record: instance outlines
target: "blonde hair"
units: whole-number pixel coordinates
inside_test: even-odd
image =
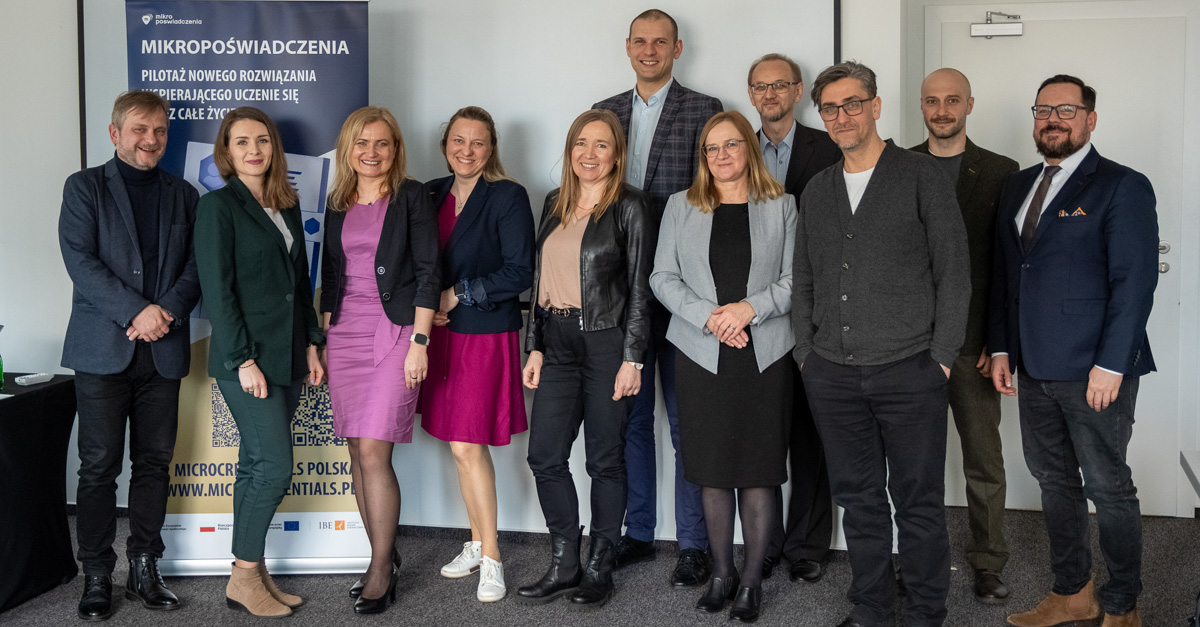
[[[114,102],[111,118],[111,123],[118,128],[122,127],[127,114],[131,112],[149,113],[160,109],[168,121],[168,127],[170,122],[169,102],[157,93],[145,90],[133,90],[122,93]]]
[[[591,109],[578,116],[572,124],[567,135],[562,162],[561,187],[551,214],[558,218],[565,228],[567,220],[581,194],[581,188],[578,178],[573,169],[571,156],[574,146],[585,126],[593,122],[603,122],[608,126],[614,138],[614,165],[605,184],[605,189],[600,201],[592,213],[593,219],[598,220],[610,206],[616,203],[621,193],[625,176],[626,160],[626,146],[624,134],[619,121],[615,114],[607,110]]]
[[[481,175],[484,180],[490,182],[507,179],[512,180],[506,173],[501,163],[498,153],[498,137],[494,121],[490,114],[483,108],[476,106],[469,106],[459,109],[446,124],[440,145],[444,157],[446,153],[450,130],[456,121],[461,120],[477,121],[483,124],[489,133],[491,150],[489,157],[483,168]],[[449,171],[453,171],[447,159],[447,167]]]
[[[357,200],[358,175],[351,165],[351,154],[354,143],[362,133],[365,126],[382,120],[388,127],[392,135],[394,150],[392,165],[386,176],[381,191],[381,196],[389,196],[397,192],[406,175],[406,153],[401,131],[397,121],[387,108],[367,106],[354,111],[345,121],[336,142],[335,171],[335,179],[327,200],[327,208],[336,211],[347,211]]]
[[[747,155],[748,175],[748,197],[756,203],[777,198],[785,193],[785,189],[768,171],[762,158],[757,135],[748,121],[742,114],[736,111],[727,111],[716,114],[705,124],[700,137],[698,149],[701,153],[700,162],[695,180],[688,190],[686,196],[689,203],[699,208],[702,213],[712,213],[720,203],[720,195],[710,171],[704,149],[708,135],[717,125],[727,121],[732,123],[744,142],[743,149]]]
[[[252,107],[239,107],[228,112],[224,117],[219,128],[213,151],[214,162],[222,179],[228,182],[232,178],[236,178],[237,174],[229,148],[230,136],[233,124],[241,120],[248,120],[261,123],[266,127],[272,149],[270,163],[264,177],[262,202],[265,206],[278,210],[282,210],[298,206],[298,195],[288,182],[286,158],[277,128],[269,116],[259,109]]]

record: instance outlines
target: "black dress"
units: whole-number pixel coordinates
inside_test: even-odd
[[[686,479],[697,485],[720,488],[743,488],[782,485],[787,479],[786,463],[793,398],[793,379],[787,354],[760,373],[755,354],[753,333],[749,326],[745,328],[750,340],[746,347],[739,349],[722,344],[719,350],[718,373],[714,374],[700,366],[681,351],[677,353],[677,397],[682,458]],[[719,305],[738,302],[746,297],[752,247],[750,236],[748,204],[720,204],[715,210],[709,248],[710,265]]]

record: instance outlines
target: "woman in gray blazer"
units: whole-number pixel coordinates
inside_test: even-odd
[[[767,172],[753,128],[739,112],[723,112],[708,120],[699,141],[702,158],[694,185],[670,198],[663,216],[651,284],[656,297],[672,314],[667,337],[678,349],[677,382],[682,462],[687,480],[702,486],[702,501],[714,564],[710,587],[696,607],[715,614],[731,599],[730,620],[756,621],[761,601],[761,569],[772,525],[776,487],[787,481],[786,460],[794,384],[789,361],[794,338],[788,317],[791,301],[792,263],[796,218],[795,199]],[[735,499],[741,518],[746,549],[744,574],[740,579],[732,558]]]

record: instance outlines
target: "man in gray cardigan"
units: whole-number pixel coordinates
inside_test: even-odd
[[[849,595],[854,607],[842,627],[894,624],[895,581],[891,565],[892,531],[888,493],[895,504],[901,568],[908,586],[908,626],[943,625],[950,566],[944,511],[944,470],[947,428],[947,379],[964,339],[971,288],[966,234],[954,194],[953,183],[931,157],[904,150],[882,140],[874,127],[881,111],[873,70],[855,62],[844,62],[825,69],[814,83],[811,94],[829,133],[842,152],[843,160],[812,178],[799,200],[794,262],[792,322],[796,338],[795,354],[826,454],[833,497],[845,510],[843,525],[854,576]]]

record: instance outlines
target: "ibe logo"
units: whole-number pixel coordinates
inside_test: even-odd
[[[324,521],[318,522],[318,529],[327,530],[344,531],[346,528],[346,524],[344,520],[338,520],[336,521]]]

